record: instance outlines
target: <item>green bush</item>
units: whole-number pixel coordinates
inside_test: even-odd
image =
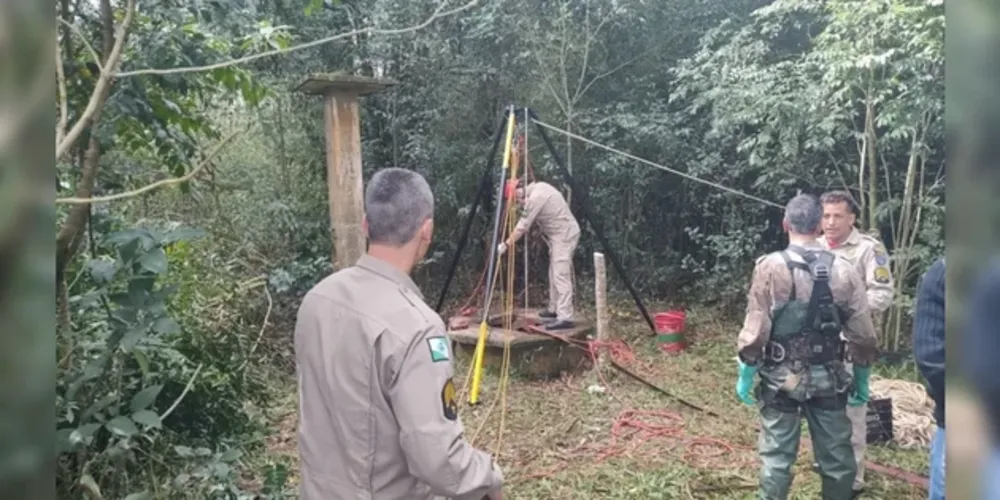
[[[130,229],[111,233],[93,248],[93,258],[74,270],[71,302],[73,347],[60,360],[57,390],[57,449],[60,457],[57,483],[60,493],[76,496],[74,489],[130,493],[136,483],[161,487],[159,494],[234,491],[232,462],[239,458],[241,451],[230,446],[237,439],[257,429],[249,407],[266,405],[268,396],[263,374],[254,375],[248,368],[257,325],[253,329],[240,318],[255,316],[239,304],[255,305],[244,296],[251,291],[191,239],[200,235],[198,231]]]

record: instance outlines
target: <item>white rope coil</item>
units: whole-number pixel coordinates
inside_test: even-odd
[[[909,381],[884,378],[872,375],[870,383],[871,399],[892,398],[893,430],[894,440],[901,448],[929,447],[933,434],[935,424],[933,415],[934,403],[927,393],[923,385]]]

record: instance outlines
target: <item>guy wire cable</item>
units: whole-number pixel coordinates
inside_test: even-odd
[[[705,180],[678,170],[670,168],[665,166],[597,142],[540,121],[534,118],[535,123],[541,126],[568,136],[594,146],[625,157],[648,165],[712,187],[756,201],[768,206],[784,209],[784,206],[774,202],[727,187],[721,184]]]

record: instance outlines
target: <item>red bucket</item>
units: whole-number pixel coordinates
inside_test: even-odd
[[[684,350],[685,346],[683,333],[685,326],[686,315],[684,311],[680,310],[673,310],[663,313],[658,313],[654,316],[654,320],[657,336],[656,340],[659,347],[662,351],[670,353],[676,353]]]

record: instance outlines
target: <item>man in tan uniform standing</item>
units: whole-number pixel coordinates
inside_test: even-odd
[[[369,241],[369,252],[353,266],[330,275],[308,292],[299,308],[295,332],[295,348],[299,389],[299,423],[298,442],[301,464],[300,498],[304,500],[437,500],[441,499],[472,500],[501,499],[502,473],[488,454],[472,447],[463,437],[463,425],[459,417],[449,341],[441,318],[426,303],[408,274],[427,252],[433,232],[433,196],[427,183],[417,172],[387,167],[372,177],[365,194],[365,228]]]
[[[822,499],[849,500],[857,468],[851,444],[851,424],[844,408],[866,405],[869,395],[870,364],[875,360],[876,340],[862,280],[850,261],[824,250],[816,240],[823,211],[818,199],[810,195],[798,195],[786,207],[784,225],[790,237],[787,250],[769,254],[757,260],[750,286],[745,319],[737,341],[739,372],[736,388],[738,398],[750,406],[757,403],[751,393],[755,374],[760,374],[760,382],[755,392],[761,419],[761,431],[758,448],[762,463],[760,478],[760,499],[781,500],[788,498],[801,433],[801,414],[806,418],[822,477]],[[845,361],[854,361],[850,374],[845,366]]]
[[[833,253],[844,257],[854,265],[865,282],[869,309],[873,313],[879,313],[885,310],[893,303],[893,283],[887,252],[883,244],[872,236],[862,233],[854,226],[856,218],[855,211],[856,206],[852,196],[844,191],[832,191],[823,194],[820,199],[823,206],[823,234],[818,241]],[[853,488],[856,493],[860,493],[864,486],[864,458],[867,447],[867,406],[848,407],[848,415],[852,422],[852,443],[857,463],[858,471]]]
[[[498,244],[498,254],[502,255],[508,247],[513,245],[537,222],[549,249],[550,262],[549,269],[549,301],[548,310],[543,311],[538,315],[543,318],[556,318],[545,326],[549,330],[573,328],[573,289],[574,285],[573,258],[580,236],[580,228],[565,199],[556,188],[546,182],[532,182],[526,186],[516,188],[517,202],[523,206],[523,214],[511,236],[505,241]]]

